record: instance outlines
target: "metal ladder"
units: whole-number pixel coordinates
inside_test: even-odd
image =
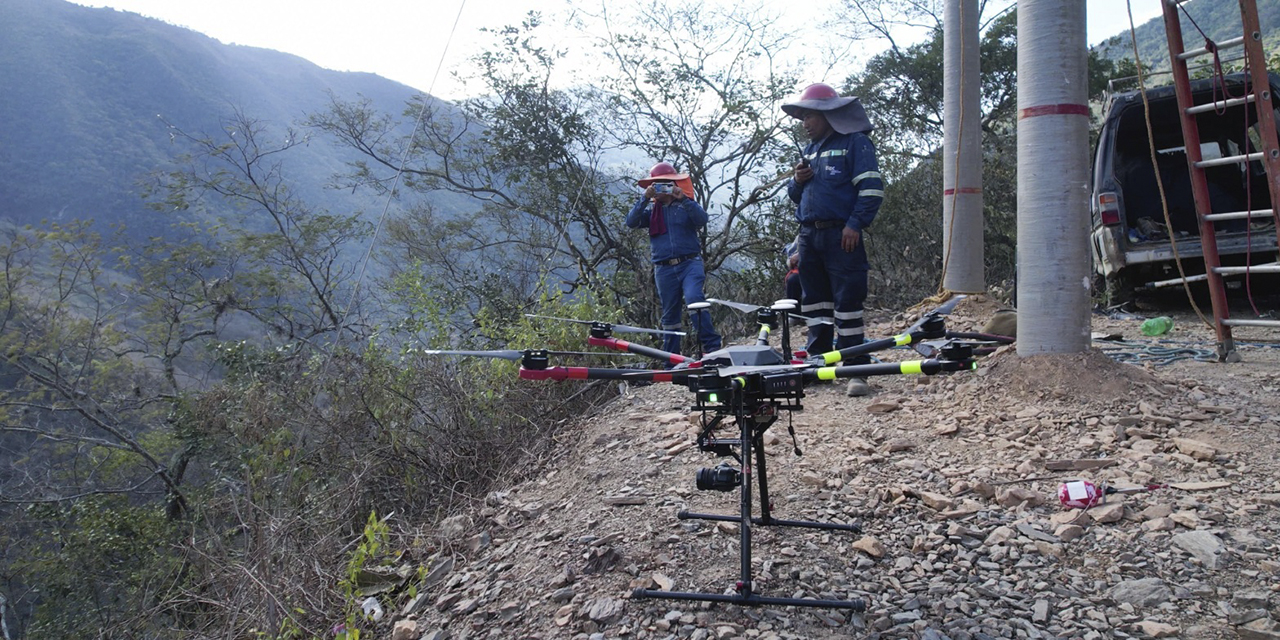
[[[1280,186],[1280,148],[1273,113],[1272,99],[1255,0],[1239,0],[1243,29],[1241,37],[1216,43],[1214,47],[1218,51],[1242,47],[1249,69],[1249,93],[1243,97],[1196,105],[1191,91],[1188,64],[1189,60],[1214,53],[1208,46],[1188,51],[1184,49],[1179,9],[1184,0],[1161,0],[1172,70],[1200,235],[1217,337],[1217,354],[1220,362],[1239,361],[1231,329],[1237,326],[1280,327],[1280,321],[1260,319],[1234,319],[1229,317],[1223,275],[1249,273],[1280,273],[1280,263],[1247,267],[1222,267],[1218,251],[1215,222],[1221,221],[1272,217],[1277,219],[1277,237],[1280,244]],[[1263,151],[1248,154],[1203,160],[1196,115],[1249,103],[1254,103]],[[1205,168],[1261,160],[1266,172],[1272,209],[1212,214]]]

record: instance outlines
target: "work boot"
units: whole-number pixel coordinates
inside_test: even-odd
[[[868,396],[871,391],[870,387],[865,378],[855,378],[850,379],[847,386],[846,391],[847,396],[854,397]]]

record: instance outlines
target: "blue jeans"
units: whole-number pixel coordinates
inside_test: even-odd
[[[845,252],[841,246],[842,227],[824,229],[802,226],[799,238],[800,254],[799,270],[802,289],[801,313],[815,320],[822,319],[834,320],[834,327],[830,324],[810,322],[807,349],[810,354],[821,354],[833,350],[832,339],[835,333],[835,350],[857,345],[864,342],[863,306],[868,290],[868,267],[863,238],[854,252]],[[869,356],[860,356],[845,364],[865,364],[870,362]]]
[[[655,280],[662,306],[661,329],[678,332],[682,327],[682,311],[686,304],[705,301],[704,290],[705,274],[702,259],[697,257],[673,266],[665,265],[655,265]],[[690,313],[692,325],[697,334],[704,354],[721,349],[721,337],[714,329],[709,311],[704,309]],[[663,350],[673,353],[680,353],[681,336],[663,334]]]

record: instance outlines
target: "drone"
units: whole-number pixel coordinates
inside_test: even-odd
[[[840,600],[767,596],[757,592],[751,569],[752,525],[860,532],[858,524],[775,519],[767,479],[764,434],[784,414],[802,410],[806,386],[844,378],[912,374],[933,375],[976,368],[975,354],[1012,339],[982,334],[947,332],[944,319],[965,296],[957,296],[926,314],[900,334],[820,354],[791,349],[789,317],[798,317],[810,322],[822,322],[793,313],[798,302],[787,298],[766,306],[712,299],[687,305],[691,312],[708,308],[713,302],[755,315],[760,327],[754,345],[735,345],[694,357],[668,352],[614,337],[614,333],[680,334],[684,333],[596,321],[528,315],[590,325],[588,344],[652,358],[667,367],[659,369],[553,366],[550,357],[566,353],[539,349],[491,351],[430,350],[427,354],[493,357],[520,361],[519,378],[540,381],[595,380],[662,382],[686,386],[694,395],[693,409],[701,414],[701,427],[697,440],[698,449],[735,461],[697,470],[694,480],[699,491],[739,492],[740,512],[734,515],[679,511],[677,518],[738,523],[740,541],[740,575],[730,593],[680,592],[642,588],[633,590],[632,597],[721,602],[747,606],[791,606],[865,610],[865,603],[858,599]],[[841,361],[904,345],[917,349],[926,359],[840,366]],[[729,421],[737,434],[725,438],[717,433]],[[753,475],[759,491],[759,515],[754,515]],[[796,455],[802,455],[789,419],[788,428]],[[769,343],[780,327],[781,338],[778,349]]]

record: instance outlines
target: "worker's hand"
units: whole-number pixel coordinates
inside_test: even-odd
[[[646,200],[654,200],[656,193],[654,187],[651,183],[645,190],[643,195]]]
[[[849,227],[845,226],[842,233],[841,243],[842,249],[846,252],[850,252],[854,251],[860,241],[860,232]]]
[[[677,186],[673,190],[671,194],[672,198],[672,201],[677,202],[684,200],[686,196],[682,189]]]
[[[811,166],[806,162],[796,163],[794,170],[794,179],[799,184],[803,184],[813,178],[813,171]]]

